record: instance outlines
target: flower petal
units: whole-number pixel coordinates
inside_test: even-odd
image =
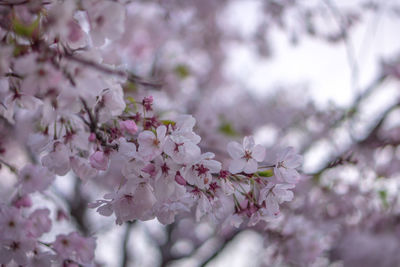
[[[256,161],[257,160],[251,159],[249,160],[248,160],[244,168],[244,172],[248,174],[255,173],[257,170],[258,165]]]
[[[234,159],[239,159],[243,157],[245,153],[243,147],[239,143],[235,142],[229,142],[227,146],[227,150],[230,156]]]
[[[262,162],[265,158],[266,152],[264,147],[260,145],[257,145],[253,148],[252,153],[252,157],[258,162]]]
[[[242,159],[236,159],[232,160],[229,167],[229,171],[233,174],[238,173],[242,171],[246,164],[246,161]]]

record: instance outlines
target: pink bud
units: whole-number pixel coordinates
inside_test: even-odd
[[[133,135],[133,134],[137,133],[138,129],[137,125],[136,124],[133,120],[128,120],[124,121],[120,121],[119,123],[121,130],[125,131]]]
[[[90,163],[92,167],[96,169],[105,171],[108,167],[109,159],[107,155],[102,151],[97,151],[91,155],[90,158]]]
[[[69,220],[69,218],[67,214],[65,213],[66,212],[60,209],[57,210],[56,220],[59,221],[65,220]]]
[[[179,172],[177,172],[175,177],[175,181],[179,184],[182,185],[186,185],[186,180],[181,176]]]
[[[156,173],[156,169],[154,165],[155,164],[149,164],[145,166],[142,170],[143,172],[147,173],[152,176],[154,176]]]
[[[94,142],[96,140],[96,136],[95,133],[91,133],[88,138],[89,143],[90,142]]]
[[[143,105],[146,111],[150,111],[152,110],[153,98],[152,96],[147,96],[149,97],[145,97],[142,102]]]
[[[13,204],[16,208],[29,207],[33,206],[32,205],[32,202],[30,197],[27,195],[23,195],[25,196],[22,196],[15,200]]]

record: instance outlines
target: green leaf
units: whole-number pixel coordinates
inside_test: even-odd
[[[123,87],[124,91],[127,92],[137,92],[137,87],[135,83],[129,81],[125,83]]]
[[[13,24],[13,28],[15,33],[18,35],[26,37],[31,38],[38,34],[39,28],[40,16],[37,16],[36,20],[34,21],[30,24],[26,25],[18,20],[17,18],[14,18],[12,22]]]
[[[190,75],[190,71],[188,67],[188,66],[181,64],[180,64],[176,66],[174,70],[177,75],[182,79],[184,79]]]
[[[272,169],[270,170],[266,170],[257,172],[258,175],[262,177],[271,177],[275,174],[274,173]]]
[[[167,125],[173,125],[173,126],[177,123],[175,121],[169,120],[161,120],[162,124]]]
[[[239,135],[237,131],[233,128],[232,124],[226,121],[223,121],[219,127],[219,131],[227,136],[235,137]]]
[[[129,96],[125,98],[127,99],[126,100],[131,104],[134,106],[135,110],[137,110],[137,105],[136,101],[133,97]]]
[[[381,191],[378,191],[378,193],[383,203],[384,207],[386,207],[386,209],[389,205],[387,199],[387,191],[383,190],[379,190]]]

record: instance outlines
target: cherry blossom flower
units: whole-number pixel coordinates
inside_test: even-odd
[[[154,218],[152,208],[156,200],[150,186],[146,183],[138,183],[135,181],[128,181],[122,188],[113,193],[107,194],[103,197],[110,200],[98,201],[90,205],[91,208],[98,208],[98,211],[107,216],[111,215],[114,211],[116,218],[116,223],[121,224],[126,221],[131,221],[137,219],[144,221],[149,220]]]
[[[107,170],[109,163],[109,158],[107,154],[105,152],[101,151],[95,151],[90,157],[90,163],[93,168],[104,171]]]
[[[70,160],[71,167],[74,172],[77,176],[78,177],[84,181],[86,181],[94,177],[98,174],[98,169],[94,168],[86,159],[79,157],[75,156],[77,157],[71,157]]]
[[[28,225],[27,228],[30,234],[34,237],[39,237],[43,234],[50,231],[52,225],[51,220],[49,216],[50,214],[50,210],[48,209],[37,209],[28,217],[27,222]]]
[[[139,146],[138,151],[142,158],[145,160],[149,161],[153,159],[162,153],[166,135],[167,128],[163,125],[160,125],[156,130],[156,134],[150,131],[144,131],[139,134],[138,139]]]
[[[31,207],[32,205],[32,201],[29,195],[24,195],[16,198],[13,202],[13,206],[15,206],[17,208],[27,207]]]
[[[38,247],[37,247],[33,250],[33,254],[28,260],[27,267],[50,267],[52,266],[52,262],[56,260],[55,255],[54,255],[47,251],[40,251]]]
[[[159,177],[154,184],[154,194],[156,198],[157,202],[154,204],[153,209],[155,215],[159,221],[163,224],[170,224],[175,220],[175,216],[180,213],[185,212],[189,212],[190,208],[193,204],[192,198],[188,192],[187,194],[186,188],[180,183],[176,183],[176,177],[178,174],[174,177],[173,175],[163,176]]]
[[[288,190],[294,188],[294,184],[276,184],[274,185],[270,184],[261,189],[259,194],[259,198],[258,202],[261,206],[265,202],[265,207],[263,210],[263,215],[273,217],[279,215],[279,204],[280,204],[286,201],[291,201],[293,198],[293,192]]]
[[[25,220],[21,215],[20,210],[14,207],[0,206],[0,240],[5,239],[7,239],[17,237],[26,233],[25,224]]]
[[[300,166],[302,162],[302,158],[300,155],[296,154],[294,148],[288,147],[277,154],[276,162],[274,169],[274,174],[279,181],[283,181],[289,183],[297,183],[300,178],[300,174],[295,170]]]
[[[37,53],[31,53],[27,55],[19,58],[15,63],[15,69],[17,69],[19,74],[25,77],[22,81],[21,88],[23,93],[27,95],[34,95],[38,93],[47,93],[48,90],[52,88],[57,88],[57,84],[59,84],[62,79],[62,74],[48,63],[40,61]]]
[[[4,264],[8,264],[12,259],[21,266],[25,266],[28,261],[27,253],[31,252],[34,248],[34,244],[35,244],[34,240],[30,239],[31,238],[23,237],[18,235],[2,240],[0,250],[0,263]]]
[[[145,97],[142,102],[143,105],[146,111],[152,111],[152,109],[153,101],[154,101],[152,96],[148,96],[150,97]]]
[[[156,216],[159,222],[165,225],[172,224],[175,220],[175,216],[178,214],[185,212],[190,212],[189,206],[182,203],[182,199],[178,201],[158,202],[154,205],[153,209]]]
[[[112,118],[113,116],[117,116],[121,115],[124,110],[126,106],[123,96],[123,91],[121,85],[115,82],[116,81],[112,81],[107,84],[108,88],[104,90],[101,95],[100,100],[102,107],[99,113],[99,122],[105,122]]]
[[[132,135],[136,134],[138,130],[138,128],[136,124],[133,120],[124,120],[126,121],[121,121],[120,120],[119,125],[122,131],[125,131]]]
[[[54,145],[54,150],[49,153],[42,158],[42,164],[50,170],[58,175],[63,176],[67,174],[70,169],[70,151],[67,146],[60,142],[55,142]]]
[[[176,162],[180,164],[190,164],[200,156],[201,152],[199,147],[189,139],[179,135],[175,134],[170,136],[166,139],[164,148],[164,152],[169,156]]]
[[[104,44],[106,38],[114,40],[120,37],[124,30],[125,9],[122,5],[117,2],[104,1],[92,0],[86,0],[84,2],[88,12],[90,23],[90,33],[93,42],[95,46],[100,46]]]
[[[201,189],[205,189],[211,183],[212,179],[212,174],[219,173],[221,169],[221,163],[213,159],[215,155],[209,152],[201,155],[198,160],[197,160],[191,165],[187,166],[183,172],[183,175],[186,181],[193,185],[195,185]]]
[[[37,191],[42,191],[46,189],[54,180],[55,176],[46,169],[46,168],[29,164],[28,164],[19,172],[18,179],[18,185],[20,185],[20,193],[23,195],[31,193]]]
[[[53,245],[54,250],[58,253],[58,256],[62,259],[71,259],[76,261],[80,263],[89,263],[93,260],[94,256],[94,250],[96,246],[95,238],[89,237],[85,238],[75,232],[73,232],[67,235],[63,234],[58,235]]]
[[[236,142],[230,142],[227,147],[228,152],[233,159],[229,166],[229,171],[234,174],[239,173],[243,171],[248,174],[253,173],[257,171],[258,166],[257,162],[262,162],[265,157],[265,148],[260,145],[255,145],[253,137],[244,137],[243,144],[241,145]]]

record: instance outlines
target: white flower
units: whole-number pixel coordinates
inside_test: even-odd
[[[100,46],[104,44],[106,39],[115,40],[123,34],[124,30],[125,10],[124,6],[117,2],[111,1],[104,1],[94,0],[85,2],[88,13],[90,22],[90,33],[94,46]]]
[[[167,137],[164,149],[164,152],[169,156],[175,161],[180,164],[188,164],[192,163],[199,157],[201,153],[200,149],[197,144],[199,143],[201,139],[198,135],[193,132],[193,128],[196,122],[196,120],[190,115],[180,115],[176,120],[176,124],[168,139]]]
[[[236,142],[230,142],[227,147],[228,152],[233,159],[229,167],[229,171],[234,174],[239,173],[243,171],[248,174],[253,173],[257,171],[258,166],[257,162],[262,162],[265,157],[265,148],[260,145],[255,145],[253,137],[244,137],[243,146]]]
[[[118,139],[119,143],[118,144],[118,153],[124,161],[128,161],[136,156],[136,146],[134,143],[130,142],[128,142],[124,137],[123,139],[122,137]]]
[[[218,173],[221,169],[221,163],[213,159],[215,155],[209,152],[201,155],[197,161],[192,165],[186,167],[183,173],[184,178],[192,185],[195,185],[201,189],[205,189],[211,183],[212,179],[212,173]]]
[[[296,186],[293,184],[276,184],[272,190],[273,193],[277,200],[279,204],[293,200],[293,198],[294,196],[292,191],[291,191],[287,189],[292,189]]]
[[[146,183],[138,183],[135,181],[131,180],[114,193],[107,194],[103,197],[110,200],[100,200],[88,206],[91,208],[98,208],[97,211],[106,216],[110,216],[113,211],[116,215],[116,219],[117,224],[121,224],[126,221],[132,221],[136,219],[144,221],[153,219],[155,216],[153,213],[152,209],[156,201],[153,191],[150,185]]]
[[[126,105],[123,96],[124,98],[122,87],[118,84],[112,84],[105,90],[104,90],[102,95],[101,96],[102,105],[104,105],[102,109],[100,110],[99,115],[99,122],[105,122],[110,119],[114,116],[118,116],[119,115],[123,112],[126,107]]]
[[[294,169],[301,165],[302,161],[302,156],[296,154],[293,147],[289,147],[278,153],[274,169],[274,174],[279,181],[284,181],[288,183],[296,183],[299,181],[300,177],[299,173]]]
[[[183,164],[190,164],[200,156],[201,152],[199,147],[189,139],[188,139],[183,136],[176,135],[172,135],[166,140],[164,148],[164,152],[173,159],[176,163]]]

